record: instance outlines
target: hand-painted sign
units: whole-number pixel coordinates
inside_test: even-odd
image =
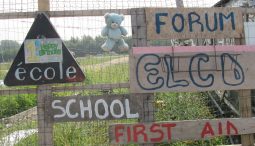
[[[80,82],[84,80],[85,76],[73,57],[62,41],[54,28],[45,14],[41,13],[37,15],[37,16],[27,35],[23,44],[22,44],[20,49],[12,64],[10,69],[7,74],[4,80],[5,85],[9,86],[28,85],[38,85],[54,83]]]
[[[230,118],[228,119],[201,120],[191,121],[176,121],[166,122],[148,123],[126,124],[118,124],[110,125],[109,131],[110,143],[113,144],[120,144],[141,143],[155,143],[170,142],[180,140],[192,140],[207,139],[212,138],[217,136],[234,135],[248,134],[255,133],[255,118],[248,118],[232,119]]]
[[[126,94],[122,95],[111,95],[89,96],[82,96],[64,97],[54,98],[51,105],[53,116],[54,122],[77,121],[101,120],[119,119],[138,118],[142,111],[142,107],[143,99],[142,97],[138,97],[131,95]],[[145,96],[144,94],[140,96]]]
[[[194,38],[223,38],[227,37],[236,38],[240,38],[243,33],[243,19],[241,11],[237,8],[191,8],[187,9],[183,8],[145,8],[146,15],[147,27],[147,37],[149,40],[158,39],[170,39],[175,38],[173,39]]]
[[[63,62],[62,44],[62,40],[60,39],[28,39],[24,41],[25,59],[25,63],[41,63],[58,62]]]
[[[130,57],[130,89],[132,93],[142,93],[165,92],[173,91],[182,92],[192,91],[195,92],[199,91],[218,90],[255,89],[255,82],[253,81],[255,69],[254,61],[255,51],[255,46],[199,46],[195,47],[185,46],[179,47],[139,47],[133,49],[133,53]]]

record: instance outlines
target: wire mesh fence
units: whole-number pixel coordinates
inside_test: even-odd
[[[100,47],[107,38],[101,37],[101,30],[106,24],[103,16],[77,16],[74,11],[73,14],[68,13],[68,17],[52,17],[50,19],[60,36],[66,46],[72,53],[85,73],[86,79],[83,83],[73,83],[61,85],[54,85],[55,89],[52,94],[53,99],[57,97],[80,95],[85,96],[112,94],[122,94],[129,93],[128,88],[116,88],[116,83],[120,87],[122,83],[129,83],[129,63],[128,52],[122,52],[116,47],[110,52],[104,52]],[[1,93],[0,104],[0,145],[38,145],[37,123],[36,96],[36,86],[31,86],[10,88],[3,85],[3,79],[9,68],[29,29],[33,22],[28,13],[26,18],[18,19],[19,13],[16,19],[0,19],[0,88],[6,91]],[[217,91],[218,92],[198,93],[155,93],[155,98],[150,104],[154,106],[153,110],[148,112],[154,115],[154,121],[166,121],[189,120],[225,117],[238,117],[238,103],[234,102],[236,99],[229,99],[234,96],[228,96],[229,92]],[[139,119],[126,119],[122,120],[103,120],[76,122],[67,122],[54,124],[53,135],[54,145],[109,145],[108,138],[108,125],[116,123],[134,123],[139,122]],[[76,10],[109,10],[109,12],[122,12],[121,9],[127,9],[145,7],[176,7],[177,4],[175,0],[125,0],[121,1],[115,0],[50,0],[50,11],[62,11],[63,15],[69,11]],[[236,40],[230,37],[225,39],[190,39],[182,40],[178,39],[168,40],[154,40],[149,43],[153,46],[179,46],[186,45],[190,46],[213,45],[234,45]],[[38,11],[37,0],[20,0],[10,1],[4,0],[0,2],[0,13],[7,15],[8,18],[9,13],[20,12],[33,12]],[[228,137],[219,137],[211,140],[193,141],[176,142],[167,145],[193,145],[216,145],[234,143],[238,143],[238,138]],[[183,0],[183,7],[211,7],[219,1],[217,0],[210,1],[203,0]],[[128,34],[124,39],[131,48],[132,40],[131,19],[130,15],[126,14],[122,26],[127,29]],[[77,90],[74,86],[89,86],[91,89]],[[106,88],[99,89],[97,84],[111,84]],[[18,89],[27,90],[27,93],[23,91],[19,93]],[[58,87],[67,87],[59,91]],[[14,95],[12,90],[17,90]],[[222,2],[219,6],[225,6]],[[168,144],[157,144],[160,145],[166,145]]]

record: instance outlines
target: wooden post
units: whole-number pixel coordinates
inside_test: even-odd
[[[52,91],[50,86],[48,85],[40,85],[39,87],[38,85],[37,96],[37,104],[38,122],[38,144],[41,146],[53,146],[53,120],[51,114],[48,110],[49,110],[51,105]],[[50,7],[49,0],[38,0],[38,11],[42,11],[46,12],[50,10]]]
[[[137,8],[139,9],[131,9],[131,14],[132,32],[132,45],[133,47],[144,46],[149,46],[149,42],[147,39],[147,29],[146,22],[145,9],[141,8]],[[141,115],[140,116],[139,122],[153,122],[154,120],[154,95],[152,94],[148,94],[145,96],[140,96],[141,97],[143,97],[143,114]],[[144,146],[152,146],[155,144],[141,144]],[[139,98],[139,95],[140,94],[135,94],[138,96]],[[132,49],[131,52],[129,53],[132,53]]]
[[[251,117],[252,117],[251,97],[251,90],[239,90],[237,91],[238,95],[239,103],[239,108],[240,116],[244,118]],[[254,139],[253,134],[247,134],[245,135],[241,135],[241,140],[242,146],[254,146]],[[245,43],[245,38],[240,38],[242,39],[235,39],[235,44],[238,45],[244,45]]]
[[[239,96],[239,108],[241,117],[245,118],[248,117],[252,117],[251,100],[251,90],[240,90],[239,92],[238,90]],[[254,146],[254,139],[253,134],[247,134],[245,135],[241,135],[241,138],[242,146]]]
[[[38,11],[49,11],[50,9],[50,7],[49,0],[38,0]]]
[[[175,0],[176,2],[176,7],[179,8],[183,8],[184,6],[183,0]]]
[[[37,93],[37,104],[38,122],[38,132],[39,142],[38,142],[40,146],[53,146],[53,120],[50,112],[49,111],[51,105],[52,91],[50,86],[46,85],[40,85],[42,86],[38,86]]]

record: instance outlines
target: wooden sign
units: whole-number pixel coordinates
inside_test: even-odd
[[[181,46],[179,47],[141,47],[133,48],[133,53],[130,57],[130,89],[132,93],[142,93],[165,92],[173,91],[182,92],[192,92],[214,90],[226,90],[249,89],[255,89],[255,82],[253,81],[255,74],[255,46],[198,46],[194,47],[188,46]]]
[[[224,38],[228,37],[235,38],[240,38],[243,34],[243,21],[242,12],[237,8],[187,8],[189,9],[183,8],[146,8],[145,11],[146,15],[147,29],[147,40],[170,39],[174,39],[197,38]]]
[[[142,111],[143,98],[141,97],[145,95],[140,95],[140,97],[126,94],[122,95],[111,95],[89,96],[82,96],[62,97],[54,98],[51,105],[53,116],[55,122],[80,121],[99,120],[123,119],[138,118]]]
[[[201,120],[187,121],[172,121],[166,122],[148,123],[126,124],[118,124],[110,125],[109,131],[110,143],[113,144],[120,144],[141,143],[155,143],[170,142],[180,140],[194,140],[207,139],[212,138],[218,136],[235,135],[248,134],[255,133],[255,118],[248,118],[232,119],[230,118],[228,119]]]
[[[22,44],[20,49],[11,66],[4,80],[4,84],[8,86],[29,85],[37,85],[57,83],[82,82],[85,78],[84,74],[75,60],[60,38],[47,16],[43,13],[39,13],[36,17],[35,20],[28,33],[23,44]]]

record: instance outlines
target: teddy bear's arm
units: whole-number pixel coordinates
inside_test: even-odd
[[[127,31],[124,27],[120,26],[121,34],[125,36],[127,35]]]
[[[103,36],[107,36],[109,31],[109,28],[106,26],[102,29],[101,34]]]

